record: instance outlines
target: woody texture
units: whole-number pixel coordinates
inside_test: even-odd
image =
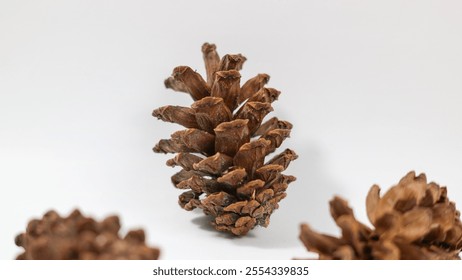
[[[214,44],[205,43],[202,47],[203,58],[205,63],[206,79],[188,66],[177,66],[170,77],[165,80],[165,86],[175,91],[188,93],[194,101],[190,107],[172,106],[164,106],[153,111],[153,116],[164,121],[180,124],[186,128],[172,134],[170,139],[160,140],[153,149],[155,153],[176,153],[175,157],[167,161],[168,166],[178,166],[182,169],[171,177],[174,187],[184,191],[179,197],[179,205],[186,210],[202,209],[204,213],[213,217],[212,223],[217,230],[231,233],[235,235],[244,235],[256,226],[268,227],[272,212],[279,207],[279,202],[286,197],[286,188],[296,177],[281,174],[297,156],[294,151],[287,149],[269,158],[290,134],[292,126],[289,122],[274,117],[264,120],[273,109],[271,104],[278,99],[281,91],[265,87],[269,80],[268,74],[259,74],[241,85],[240,71],[246,58],[240,54],[229,54],[220,58]]]
[[[458,260],[462,247],[462,224],[460,218],[460,212],[456,209],[455,204],[448,199],[446,187],[441,187],[437,184],[432,182],[428,183],[425,174],[415,176],[415,172],[410,172],[395,186],[389,189],[384,195],[380,196],[380,188],[376,185],[372,186],[366,198],[366,208],[368,217],[373,227],[371,228],[357,221],[352,210],[344,200],[336,196],[330,203],[330,212],[337,225],[341,230],[341,238],[318,233],[305,224],[301,226],[300,238],[308,250],[319,254],[320,259],[350,259],[405,260],[416,260],[420,259],[435,260]]]
[[[49,211],[40,219],[34,219],[29,222],[25,233],[19,234],[15,240],[16,245],[24,248],[24,252],[17,256],[17,260],[156,260],[159,256],[159,250],[156,248],[150,248],[145,243],[145,233],[142,229],[129,231],[122,239],[119,234],[120,224],[118,216],[109,216],[102,221],[98,222],[91,218],[83,216],[78,210],[74,210],[68,217],[62,217],[54,211]]]

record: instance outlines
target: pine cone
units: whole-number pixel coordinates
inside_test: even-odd
[[[120,227],[119,218],[116,216],[109,216],[101,222],[97,222],[91,218],[83,216],[78,210],[74,210],[67,218],[60,217],[55,211],[50,211],[45,214],[41,220],[33,220],[29,222],[26,232],[18,235],[15,239],[16,245],[24,248],[26,251],[16,257],[20,260],[113,260],[117,259],[122,260],[128,259],[139,260],[156,260],[159,256],[159,250],[155,248],[150,248],[145,245],[145,234],[143,230],[130,230],[122,240],[118,234]]]
[[[372,186],[367,196],[366,205],[368,217],[374,228],[370,228],[356,220],[352,210],[344,200],[336,196],[330,203],[330,211],[337,225],[342,231],[342,236],[338,238],[331,236],[317,233],[304,223],[301,227],[300,238],[309,251],[319,253],[319,259],[391,259],[414,260],[419,259],[442,260],[451,260],[460,259],[459,254],[462,249],[462,224],[460,218],[460,212],[456,210],[455,204],[448,200],[446,187],[441,187],[435,183],[428,183],[424,173],[416,177],[414,172],[409,172],[397,185],[393,187],[381,197],[380,188],[376,185]]]
[[[167,161],[167,165],[183,167],[181,171],[172,176],[172,181],[175,187],[186,191],[179,196],[179,205],[186,210],[197,208],[203,209],[204,213],[214,217],[213,224],[217,230],[230,232],[236,235],[243,235],[256,226],[268,226],[271,213],[278,208],[278,202],[286,196],[285,190],[295,177],[281,174],[297,156],[294,151],[287,149],[265,162],[266,156],[274,152],[290,134],[292,126],[289,122],[280,120],[274,117],[262,123],[266,115],[272,111],[271,103],[277,99],[280,93],[277,89],[263,87],[270,80],[267,74],[259,74],[240,86],[240,71],[246,58],[240,54],[234,55],[226,55],[220,60],[214,44],[205,43],[202,48],[207,76],[207,82],[197,72],[186,66],[179,66],[174,69],[171,77],[165,80],[166,87],[178,91],[189,93],[195,102],[190,107],[166,106],[154,110],[153,116],[165,121],[179,124],[187,128],[172,134],[170,139],[160,140],[153,150],[158,153],[178,153],[175,157]]]

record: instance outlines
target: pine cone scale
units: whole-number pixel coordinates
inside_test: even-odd
[[[217,126],[214,130],[216,136],[215,145],[215,149],[219,152],[226,154],[230,156],[235,156],[241,146],[246,143],[250,141],[250,135],[248,127],[248,120],[244,119],[236,119],[229,122],[223,122]]]
[[[210,88],[203,79],[202,76],[187,66],[178,66],[173,70],[172,77],[176,80],[180,81],[186,88],[188,93],[192,96],[194,100],[198,100],[210,95]]]
[[[218,54],[216,51],[216,46],[213,44],[204,43],[202,47],[203,57],[206,70],[207,82],[208,85],[211,86],[213,82],[215,72],[219,69],[220,65],[220,59]]]
[[[152,115],[164,121],[175,123],[179,124],[187,128],[200,128],[196,120],[195,113],[193,109],[185,107],[177,106],[165,106],[157,109],[153,111]]]
[[[226,106],[232,111],[237,107],[238,103],[238,97],[240,89],[239,85],[241,76],[238,71],[234,70],[228,71],[219,71],[215,73],[215,81],[212,87],[211,94],[212,97],[222,98]]]
[[[240,103],[244,102],[247,99],[254,95],[268,83],[270,78],[269,75],[265,74],[259,74],[255,77],[250,79],[242,85],[239,96],[238,101]]]

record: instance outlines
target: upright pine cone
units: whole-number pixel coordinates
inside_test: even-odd
[[[153,150],[158,153],[178,153],[175,157],[167,161],[167,165],[183,167],[181,171],[172,176],[172,181],[175,187],[186,191],[179,196],[179,203],[186,211],[201,207],[205,214],[215,217],[213,223],[217,230],[229,232],[242,236],[257,225],[268,226],[271,213],[278,208],[278,202],[286,196],[285,190],[295,177],[281,174],[297,156],[294,151],[287,149],[265,162],[266,156],[274,152],[290,134],[292,126],[289,122],[280,120],[274,117],[262,123],[266,115],[272,111],[271,103],[277,99],[280,93],[277,89],[263,87],[269,80],[268,74],[259,74],[240,86],[240,71],[246,58],[240,54],[234,55],[226,55],[220,60],[214,44],[205,43],[202,48],[207,76],[206,82],[199,73],[186,66],[179,66],[174,69],[171,77],[165,80],[166,87],[177,91],[189,93],[194,101],[190,107],[166,106],[154,110],[153,116],[165,121],[179,124],[187,128],[172,134],[170,139],[160,140]]]
[[[99,222],[87,217],[83,216],[78,210],[74,210],[67,218],[60,217],[55,211],[50,211],[45,214],[41,220],[33,220],[29,222],[26,232],[18,235],[15,240],[16,245],[22,247],[26,250],[16,258],[20,260],[114,260],[123,260],[127,259],[138,260],[156,260],[159,256],[159,250],[155,248],[150,248],[145,245],[145,235],[143,230],[130,230],[122,240],[119,236],[120,225],[118,216],[111,216]]]
[[[441,187],[435,183],[427,183],[425,173],[416,177],[414,172],[409,172],[397,185],[393,187],[381,197],[380,188],[376,185],[372,186],[367,196],[366,203],[368,217],[374,228],[372,229],[357,221],[345,200],[335,197],[330,203],[331,214],[343,235],[339,238],[317,233],[305,224],[301,226],[300,238],[309,251],[319,253],[319,259],[393,259],[412,260],[419,259],[442,260],[451,260],[460,259],[459,254],[462,249],[462,224],[460,218],[460,212],[456,210],[455,204],[448,199],[446,187]]]

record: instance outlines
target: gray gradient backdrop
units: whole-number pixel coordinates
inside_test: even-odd
[[[429,179],[448,186],[450,198],[462,207],[462,1],[358,1],[108,1],[44,1],[0,1],[0,259],[11,259],[20,251],[13,243],[14,236],[25,228],[27,221],[51,208],[67,214],[75,207],[98,218],[114,213],[121,215],[124,228],[143,227],[147,230],[149,243],[161,247],[163,259],[284,259],[309,256],[298,239],[299,223],[307,221],[316,229],[334,234],[339,233],[329,216],[328,201],[333,195],[341,195],[350,201],[359,219],[366,221],[364,199],[369,187],[375,183],[387,189],[409,171],[426,172]],[[170,177],[175,171],[163,164],[170,157],[152,153],[151,149],[157,140],[165,138],[180,126],[160,122],[151,117],[152,109],[168,104],[190,105],[189,96],[164,89],[163,81],[176,65],[188,65],[204,74],[200,45],[206,41],[216,43],[220,54],[240,52],[248,58],[242,72],[243,80],[263,72],[271,75],[270,86],[283,91],[272,114],[294,123],[292,137],[283,144],[297,151],[300,157],[286,172],[299,178],[288,189],[288,196],[274,214],[269,228],[255,230],[244,238],[234,238],[211,231],[201,213],[183,211],[177,204],[178,191],[171,186]]]

